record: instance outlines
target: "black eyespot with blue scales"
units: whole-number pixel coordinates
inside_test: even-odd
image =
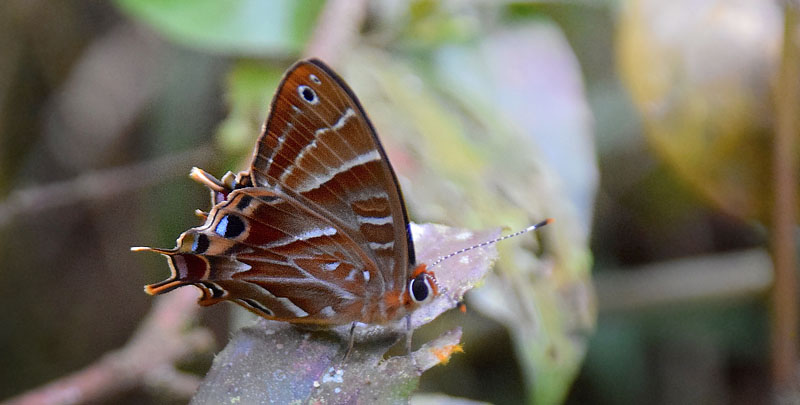
[[[221,218],[216,227],[215,231],[217,234],[226,238],[235,238],[242,234],[245,229],[245,225],[243,220],[237,216],[231,214],[227,214]]]
[[[192,245],[192,249],[193,253],[200,254],[204,253],[208,248],[210,244],[208,237],[204,234],[200,233],[201,234],[197,234]]]

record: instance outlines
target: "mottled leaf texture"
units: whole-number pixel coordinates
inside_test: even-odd
[[[238,331],[229,344],[215,359],[211,369],[192,402],[198,404],[346,403],[404,404],[418,384],[419,378],[424,371],[448,359],[452,353],[459,351],[460,329],[450,331],[408,355],[383,359],[385,352],[407,333],[405,322],[385,326],[359,325],[356,329],[356,344],[349,358],[342,363],[347,346],[349,329],[345,327],[312,332],[286,323],[259,320],[257,325]],[[441,290],[437,299],[416,309],[411,315],[412,328],[430,321],[451,307],[487,273],[496,257],[494,245],[472,250],[447,260],[434,268]],[[422,261],[431,262],[439,256],[498,236],[498,231],[473,232],[429,224],[419,226],[411,224],[412,233],[416,240],[417,254]]]

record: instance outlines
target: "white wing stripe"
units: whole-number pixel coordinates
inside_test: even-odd
[[[269,297],[275,299],[281,303],[284,307],[298,318],[302,318],[308,316],[309,314],[301,308],[294,304],[290,299],[283,297],[278,297],[273,294],[265,288],[257,284],[252,284],[257,287],[261,290],[262,294],[263,293]]]
[[[369,243],[369,247],[374,250],[385,249],[389,249],[393,248],[394,244],[393,240],[392,242],[384,243],[371,242]]]
[[[355,117],[355,112],[352,108],[348,108],[342,116],[337,121],[333,126],[317,129],[314,134],[314,140],[302,149],[295,158],[295,165],[290,167],[281,174],[280,181],[285,182],[288,177],[292,174],[307,153],[317,148],[317,141],[321,135],[331,130],[336,131],[342,129],[349,118]],[[310,176],[317,177],[310,173],[309,173]],[[281,146],[283,142],[281,138]],[[286,137],[282,135],[282,138]]]
[[[393,218],[390,214],[389,216],[379,217],[370,217],[358,216],[358,221],[363,224],[380,225],[393,224]]]
[[[328,227],[324,229],[317,228],[310,230],[304,232],[296,236],[297,239],[302,240],[306,240],[323,236],[331,236],[337,233],[336,229],[332,227]]]
[[[266,245],[265,247],[270,248],[280,247],[299,241],[303,241],[324,236],[331,236],[337,233],[336,229],[332,227],[323,228],[315,228],[311,230],[307,230],[299,235],[291,235],[288,237],[277,240]]]
[[[274,277],[259,277],[257,282],[272,283],[304,285],[317,285],[329,290],[338,297],[344,300],[354,300],[357,296],[334,284],[320,280],[316,278],[296,278]],[[259,284],[253,283],[255,285]]]
[[[300,188],[296,191],[303,193],[316,189],[337,175],[347,171],[354,167],[360,166],[370,162],[381,160],[381,154],[376,150],[371,150],[348,161],[344,162],[338,167],[313,181],[309,184],[306,184],[304,188]]]

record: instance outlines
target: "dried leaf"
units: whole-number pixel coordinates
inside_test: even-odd
[[[245,403],[351,403],[406,403],[410,394],[417,387],[420,375],[435,365],[447,362],[453,353],[460,351],[461,328],[449,331],[408,355],[383,359],[384,354],[406,334],[406,323],[404,319],[389,325],[363,325],[356,328],[354,348],[346,362],[342,363],[348,344],[350,326],[344,325],[331,330],[304,330],[286,323],[261,320],[254,326],[240,330],[222,352],[216,357],[211,369],[193,400],[193,404]],[[485,276],[496,257],[496,250],[490,246],[471,250],[447,260],[434,268],[440,287],[440,295],[430,303],[413,312],[410,319],[412,329],[431,321],[462,299],[464,294]],[[474,232],[430,224],[420,225],[412,224],[412,231],[416,245],[418,261],[430,263],[441,255],[491,239],[498,234],[497,230]]]

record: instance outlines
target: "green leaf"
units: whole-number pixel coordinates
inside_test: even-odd
[[[244,60],[237,63],[228,75],[225,96],[230,112],[218,129],[217,139],[225,156],[240,158],[244,156],[249,158],[252,152],[254,142],[266,117],[270,100],[282,76],[282,70],[256,62]]]
[[[228,54],[259,55],[284,55],[298,53],[309,37],[315,21],[324,3],[322,0],[281,0],[269,1],[247,0],[116,0],[116,4],[128,15],[147,24],[171,41],[205,51]]]

